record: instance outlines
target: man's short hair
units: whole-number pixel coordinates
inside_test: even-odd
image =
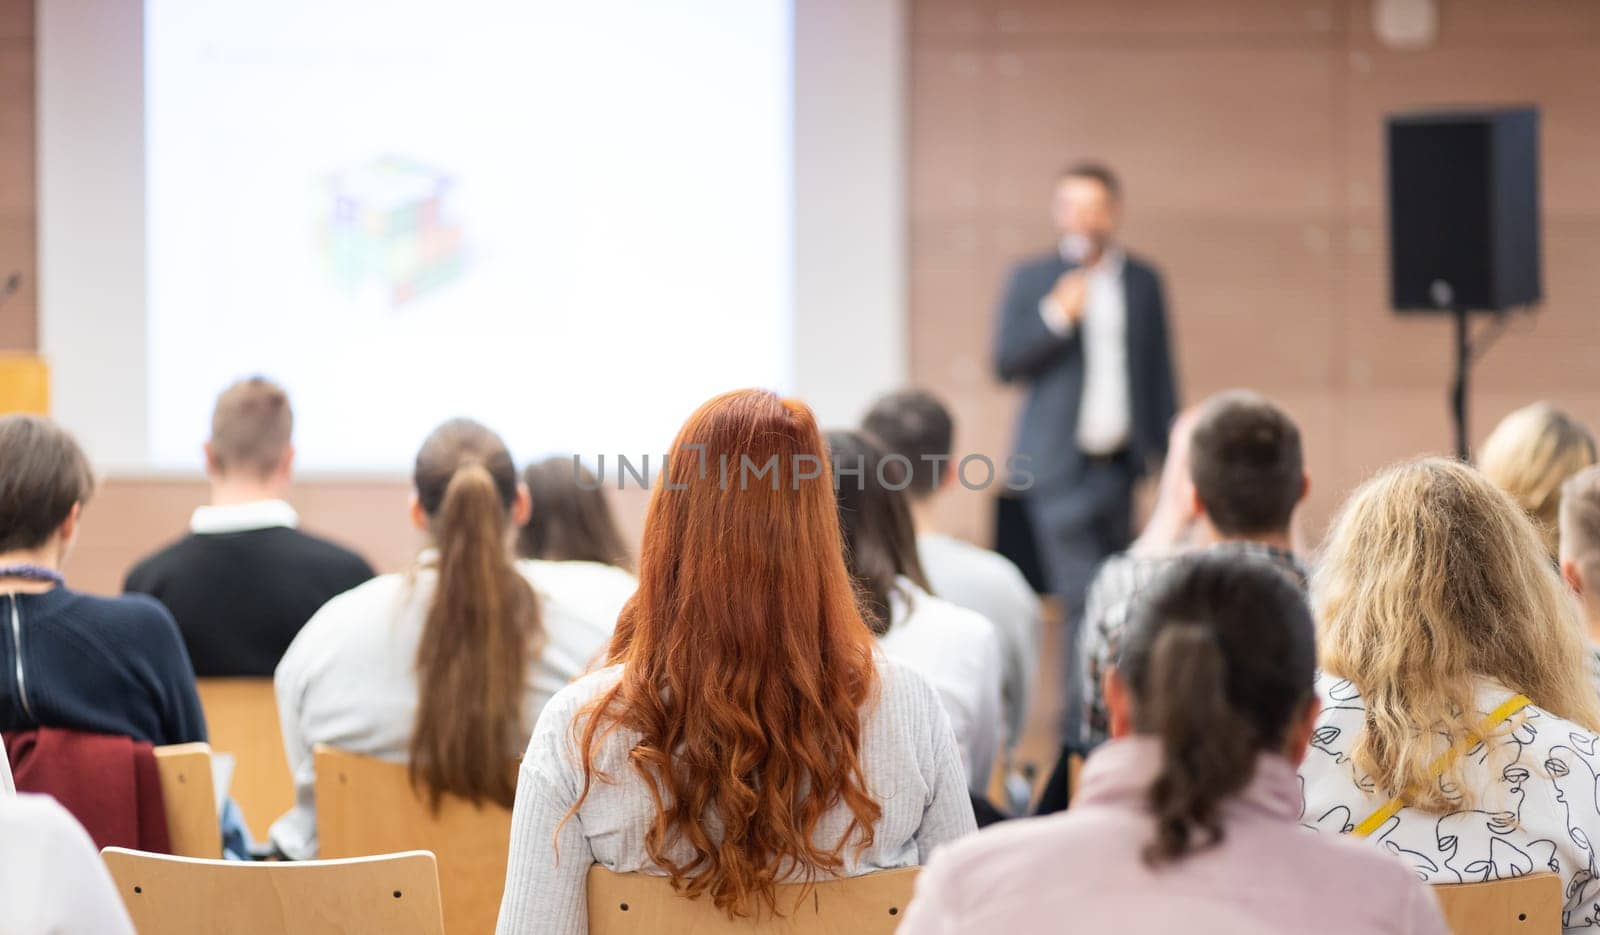
[[[1117,175],[1105,164],[1092,161],[1081,161],[1069,165],[1060,172],[1059,179],[1076,178],[1085,178],[1099,182],[1115,202],[1121,198],[1121,186]]]
[[[1584,582],[1586,591],[1600,589],[1600,466],[1593,466],[1578,472],[1564,482],[1561,488],[1559,513],[1560,553],[1563,560],[1575,562]]]
[[[213,414],[210,444],[215,469],[224,474],[243,473],[264,479],[272,474],[282,462],[292,439],[293,416],[288,397],[283,388],[264,377],[253,376],[235,382],[219,395]]]
[[[1283,410],[1258,393],[1233,391],[1215,396],[1202,405],[1192,436],[1190,454],[1191,476],[1198,497],[1213,527],[1224,536],[1280,533],[1288,529],[1292,515],[1304,491],[1304,462],[1299,428]]]
[[[914,499],[923,499],[937,491],[947,471],[953,442],[953,422],[949,411],[937,397],[921,389],[906,389],[882,397],[868,410],[861,427],[880,441],[888,453],[903,456],[911,462],[911,483],[906,492]]]

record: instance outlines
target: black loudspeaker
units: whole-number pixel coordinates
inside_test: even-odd
[[[1406,114],[1389,117],[1387,130],[1392,303],[1396,310],[1503,310],[1537,303],[1542,298],[1538,177],[1538,111],[1532,108]]]

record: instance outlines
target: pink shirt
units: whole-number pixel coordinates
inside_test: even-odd
[[[992,932],[1017,935],[1039,932],[1200,933],[1243,935],[1297,931],[1449,935],[1434,896],[1402,863],[1387,854],[1349,839],[1311,833],[1299,824],[1301,795],[1294,767],[1283,757],[1262,754],[1252,784],[1223,808],[1225,835],[1220,844],[1154,870],[1142,863],[1141,851],[1154,831],[1144,799],[1161,757],[1156,740],[1141,737],[1117,740],[1100,747],[1086,763],[1071,811],[1047,817],[1006,823],[941,848],[922,873],[899,935]]]

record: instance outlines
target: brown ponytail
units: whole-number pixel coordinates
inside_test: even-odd
[[[457,419],[438,428],[419,452],[414,480],[438,550],[437,585],[417,650],[419,698],[410,751],[411,780],[426,787],[434,807],[447,792],[477,802],[486,799],[509,808],[515,797],[515,772],[511,765],[531,726],[523,722],[529,660],[542,650],[543,636],[535,594],[514,565],[509,551],[510,509],[516,495],[516,473],[504,445],[487,427]]]
[[[1223,834],[1217,815],[1220,802],[1245,787],[1252,775],[1257,751],[1252,728],[1232,711],[1225,695],[1225,665],[1213,631],[1193,623],[1165,627],[1155,641],[1151,657],[1150,694],[1139,707],[1139,730],[1158,736],[1162,749],[1162,766],[1148,794],[1156,822],[1156,836],[1142,852],[1149,865],[1184,857],[1189,851],[1218,843]]]
[[[1123,639],[1116,670],[1130,691],[1134,731],[1159,743],[1162,763],[1146,795],[1156,831],[1142,853],[1147,866],[1176,861],[1223,840],[1223,807],[1251,783],[1260,753],[1281,751],[1291,722],[1305,711],[1312,694],[1315,663],[1314,627],[1304,594],[1273,564],[1236,553],[1211,553],[1175,563],[1136,605]]]

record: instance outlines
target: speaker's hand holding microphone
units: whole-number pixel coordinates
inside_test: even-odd
[[[1079,267],[1062,274],[1048,296],[1051,307],[1057,316],[1057,323],[1065,330],[1076,326],[1083,317],[1087,295],[1087,274],[1084,268]]]

